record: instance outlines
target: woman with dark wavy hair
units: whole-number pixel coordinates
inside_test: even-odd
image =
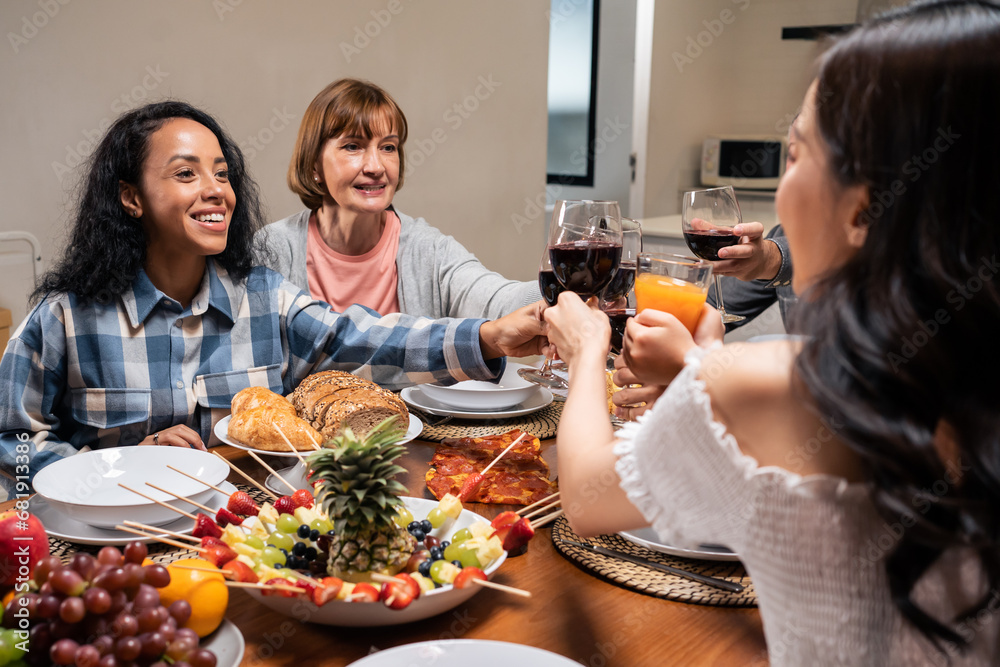
[[[402,314],[386,317],[357,305],[338,314],[268,269],[256,265],[252,239],[263,220],[256,189],[237,146],[210,116],[182,102],[161,102],[126,113],[113,124],[93,154],[66,254],[33,294],[38,303],[9,342],[0,366],[0,484],[7,493],[30,493],[30,480],[44,465],[82,450],[136,444],[205,448],[215,423],[228,413],[232,397],[243,388],[260,385],[286,395],[310,372],[329,369],[351,371],[393,389],[422,382],[496,378],[503,369],[499,356],[541,351],[540,302],[497,320],[423,320]]]
[[[772,665],[987,665],[1000,661],[1000,357],[991,351],[1000,325],[997,252],[1000,248],[1000,4],[983,0],[923,1],[866,23],[831,45],[791,130],[787,170],[775,199],[796,268],[793,283],[800,299],[797,340],[700,348],[679,324],[656,329],[630,323],[625,342],[635,358],[686,355],[686,365],[647,414],[615,435],[600,414],[604,400],[603,365],[609,330],[606,318],[568,292],[546,313],[551,338],[571,368],[569,396],[559,430],[560,487],[567,515],[577,532],[590,535],[651,524],[669,544],[724,543],[738,553],[755,585]],[[629,366],[643,380],[669,382],[640,365]],[[602,483],[613,468],[620,484]]]

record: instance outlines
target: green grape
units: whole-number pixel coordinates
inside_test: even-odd
[[[456,544],[464,541],[469,539],[473,536],[471,532],[468,528],[464,528],[457,531],[452,538],[451,541],[452,544]]]
[[[396,524],[401,528],[404,528],[415,519],[412,514],[406,507],[400,507],[397,514],[393,519]]]
[[[13,629],[2,629],[0,632],[0,665],[7,665],[13,662],[18,661],[27,653],[17,647],[18,637]]]
[[[441,509],[436,508],[429,511],[427,518],[430,522],[433,528],[440,528],[444,523],[447,517]]]
[[[263,540],[256,536],[248,536],[245,542],[246,545],[255,549],[260,550],[264,549],[265,545]]]
[[[277,530],[290,535],[295,533],[300,523],[293,515],[287,514],[283,514],[279,516],[276,526]]]
[[[461,560],[461,553],[467,550],[461,548],[459,544],[452,542],[444,551],[444,560],[449,562],[453,560]]]
[[[286,558],[279,548],[273,546],[269,546],[264,549],[261,559],[262,563],[272,568],[279,564],[284,565]]]
[[[311,530],[317,530],[320,534],[324,534],[328,532],[333,529],[332,523],[327,519],[320,518],[314,520],[309,524]]]
[[[269,536],[268,541],[269,544],[280,549],[284,549],[289,552],[294,546],[295,540],[289,535],[279,530],[274,532]]]
[[[462,564],[463,568],[471,567],[480,568],[482,567],[477,555],[476,549],[470,549],[460,548],[460,554],[458,559]]]
[[[444,570],[445,566],[451,564],[443,560],[439,560],[433,562],[430,568],[429,574],[432,580],[436,583],[441,584],[445,583],[442,577],[442,571]]]

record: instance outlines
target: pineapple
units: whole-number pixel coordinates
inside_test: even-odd
[[[405,450],[398,442],[402,436],[394,426],[395,416],[380,423],[360,441],[349,428],[309,456],[308,463],[313,472],[317,502],[335,526],[329,538],[327,571],[330,575],[352,582],[369,581],[372,573],[393,575],[402,569],[417,546],[415,538],[405,529],[397,526],[393,518],[403,503],[399,496],[407,491],[394,477],[405,470],[394,462]]]

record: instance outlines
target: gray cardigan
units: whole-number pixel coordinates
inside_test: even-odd
[[[434,318],[450,317],[495,319],[542,298],[537,281],[521,282],[510,280],[485,268],[477,258],[452,237],[444,234],[421,218],[415,219],[396,210],[402,224],[396,260],[398,276],[397,293],[401,313]],[[268,225],[257,235],[267,247],[265,265],[280,273],[303,290],[309,291],[306,264],[309,210],[303,211]]]

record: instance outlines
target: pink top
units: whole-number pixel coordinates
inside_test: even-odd
[[[310,216],[308,227],[307,256],[306,260],[309,289],[314,298],[320,299],[332,305],[335,311],[342,312],[351,305],[360,304],[373,309],[382,315],[400,312],[397,291],[397,273],[396,260],[401,226],[398,216],[392,211],[387,211],[386,223],[381,238],[373,249],[362,255],[345,255],[332,250],[320,235],[315,215]]]

